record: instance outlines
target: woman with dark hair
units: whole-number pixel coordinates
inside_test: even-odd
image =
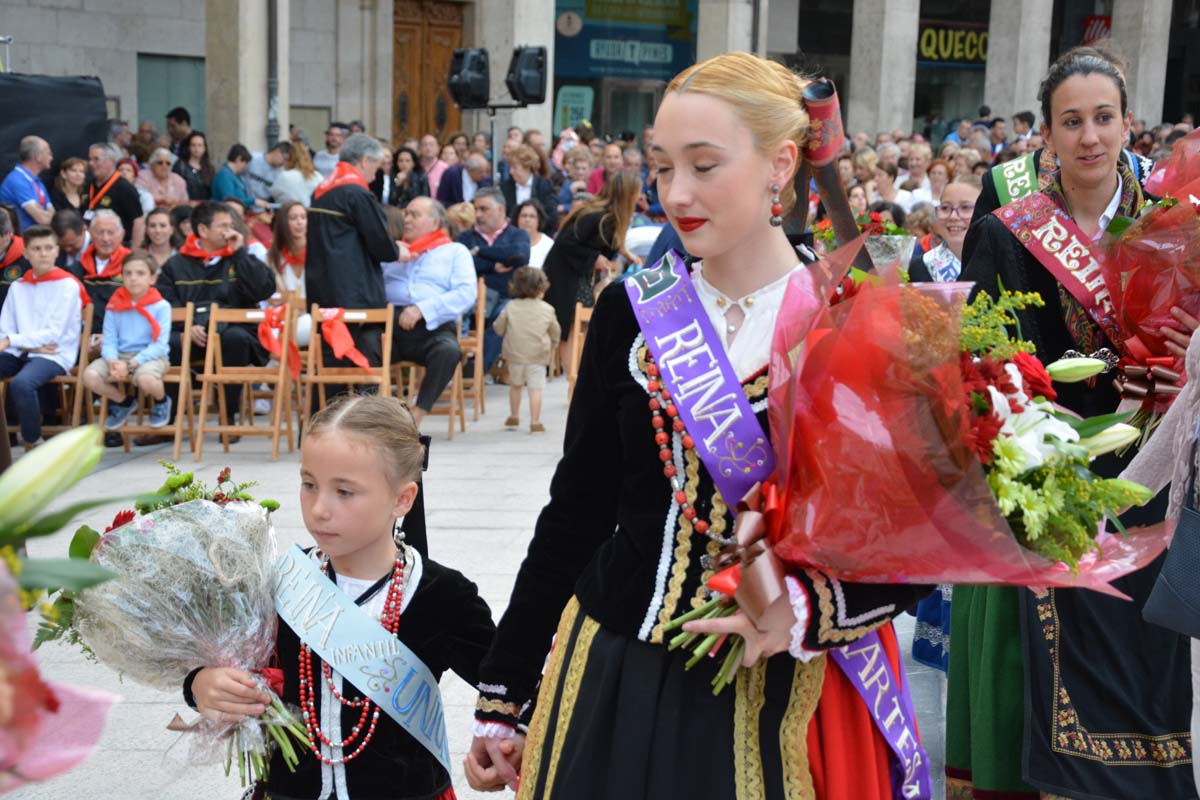
[[[281,291],[291,292],[302,298],[306,296],[304,274],[306,257],[307,213],[305,206],[298,202],[292,201],[283,204],[275,213],[272,225],[272,243],[267,255],[267,263],[276,273]]]
[[[186,182],[189,200],[193,203],[209,199],[211,195],[211,186],[215,171],[211,163],[207,141],[203,132],[193,131],[184,138],[180,148],[181,155],[173,167],[173,171],[182,176]]]
[[[518,205],[515,216],[517,227],[527,232],[530,238],[530,251],[529,266],[539,269],[543,267],[546,258],[555,241],[548,235],[542,232],[546,226],[546,213],[541,204],[537,200],[529,199]]]
[[[396,150],[392,166],[393,188],[391,204],[401,209],[406,208],[413,198],[424,196],[431,197],[428,178],[421,165],[419,156],[416,151],[408,147],[401,147]]]
[[[1031,590],[994,587],[956,587],[952,604],[947,725],[948,797],[987,797],[1036,800],[1049,794],[1078,798],[1193,798],[1189,647],[1187,639],[1142,620],[1142,609],[1161,567],[1162,558],[1112,584],[1133,602],[1078,589]],[[1121,152],[1131,124],[1123,71],[1111,55],[1092,46],[1069,50],[1052,66],[1041,87],[1042,135],[1057,159],[1022,158],[989,172],[964,247],[962,278],[996,298],[1001,290],[1038,293],[1045,306],[1018,311],[1019,329],[1045,363],[1072,351],[1090,354],[1117,353],[1125,337],[1112,325],[1094,285],[1053,253],[1089,252],[1116,216],[1136,216],[1147,195]],[[1058,403],[1085,418],[1113,412],[1121,399],[1109,376],[1096,381],[1056,385]],[[1182,355],[1198,322],[1177,308],[1171,310],[1171,326],[1160,329],[1170,348]],[[1126,526],[1162,521],[1167,498],[1162,495],[1121,517]],[[1117,477],[1134,453],[1101,455],[1092,466],[1101,477]],[[1094,261],[1087,255],[1073,259],[1080,269],[1089,269]],[[1059,231],[1066,240],[1046,241],[1047,231]]]
[[[176,253],[183,240],[177,233],[173,223],[171,210],[163,207],[157,207],[146,215],[146,233],[145,250],[153,260],[157,272],[168,259]]]

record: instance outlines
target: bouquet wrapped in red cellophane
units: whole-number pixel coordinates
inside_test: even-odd
[[[1147,181],[1147,190],[1163,198],[1140,209],[1137,219],[1117,218],[1110,226],[1100,249],[1102,272],[1125,340],[1116,343],[1121,354],[1120,371],[1117,381],[1125,399],[1124,408],[1138,408],[1137,420],[1150,434],[1158,417],[1168,409],[1186,378],[1182,357],[1168,350],[1161,328],[1179,326],[1170,309],[1177,306],[1195,317],[1200,317],[1200,180],[1200,130],[1177,142],[1171,158],[1161,163]]]
[[[796,280],[782,310],[772,359],[770,413],[778,466],[766,521],[775,554],[792,566],[813,565],[843,579],[868,582],[992,584],[1081,587],[1117,594],[1108,582],[1147,563],[1166,547],[1166,525],[1115,535],[1102,530],[1121,508],[1149,499],[1145,488],[1091,473],[1090,459],[1127,441],[1131,429],[1115,417],[1081,420],[1055,406],[1050,377],[1025,342],[1009,340],[1004,330],[1011,310],[1041,303],[1036,296],[1007,294],[996,302],[985,296],[963,307],[970,284],[899,285],[888,281],[869,283],[844,302],[818,309]]]

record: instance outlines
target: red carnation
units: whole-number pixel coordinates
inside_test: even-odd
[[[270,689],[274,693],[281,696],[284,690],[284,679],[283,670],[276,668],[265,668],[260,673]]]
[[[217,480],[217,484],[223,483],[229,480],[231,473],[231,468],[227,466],[219,474]]]
[[[1053,402],[1057,397],[1050,377],[1039,359],[1025,352],[1017,352],[1011,362],[1016,366],[1022,378],[1026,394],[1031,398],[1042,397]]]
[[[980,462],[986,465],[991,463],[993,451],[993,443],[1000,434],[1003,422],[993,413],[984,416],[974,417],[971,421],[971,430],[969,443]]]
[[[118,512],[108,527],[104,530],[105,534],[133,521],[136,515],[133,510],[126,509]]]

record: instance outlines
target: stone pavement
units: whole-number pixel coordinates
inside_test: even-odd
[[[462,572],[475,581],[498,619],[503,610],[540,510],[547,499],[550,479],[559,455],[566,412],[566,382],[560,378],[548,384],[545,394],[545,435],[502,428],[508,410],[506,386],[487,387],[488,413],[448,442],[444,417],[429,417],[424,428],[433,436],[429,470],[425,477],[431,557]],[[220,766],[182,767],[183,749],[165,726],[175,713],[187,711],[177,692],[158,692],[124,680],[106,667],[87,662],[81,655],[66,646],[49,645],[37,653],[45,674],[52,680],[108,690],[124,698],[113,710],[99,750],[79,768],[52,781],[10,794],[19,800],[124,800],[136,798],[175,800],[238,798],[240,794],[236,777],[226,779]],[[277,463],[269,461],[269,439],[241,441],[224,454],[214,438],[206,442],[204,462],[193,467],[200,478],[211,483],[223,466],[231,466],[236,479],[259,481],[255,496],[276,498],[283,505],[274,516],[280,547],[312,543],[304,529],[298,503],[298,454],[282,453]],[[157,461],[171,458],[170,446],[108,451],[100,467],[55,505],[157,488],[164,474]],[[462,775],[461,763],[468,745],[475,691],[451,672],[442,681],[457,794],[463,800],[508,796],[471,792]],[[916,709],[940,791],[942,720],[940,675],[919,666],[910,672]],[[30,543],[32,556],[64,556],[70,532]],[[117,504],[85,515],[67,531],[84,522],[100,528],[111,519]],[[897,622],[898,635],[907,654],[914,619],[904,614]],[[193,470],[192,458],[185,453],[179,465]]]

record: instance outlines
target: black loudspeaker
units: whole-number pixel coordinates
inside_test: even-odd
[[[448,89],[453,100],[462,109],[479,109],[488,107],[490,87],[490,75],[488,54],[485,49],[477,48],[455,49],[452,58],[448,78]]]
[[[546,98],[547,70],[547,48],[540,47],[521,47],[515,48],[506,78],[506,84],[509,92],[515,102],[523,106],[544,103]]]

